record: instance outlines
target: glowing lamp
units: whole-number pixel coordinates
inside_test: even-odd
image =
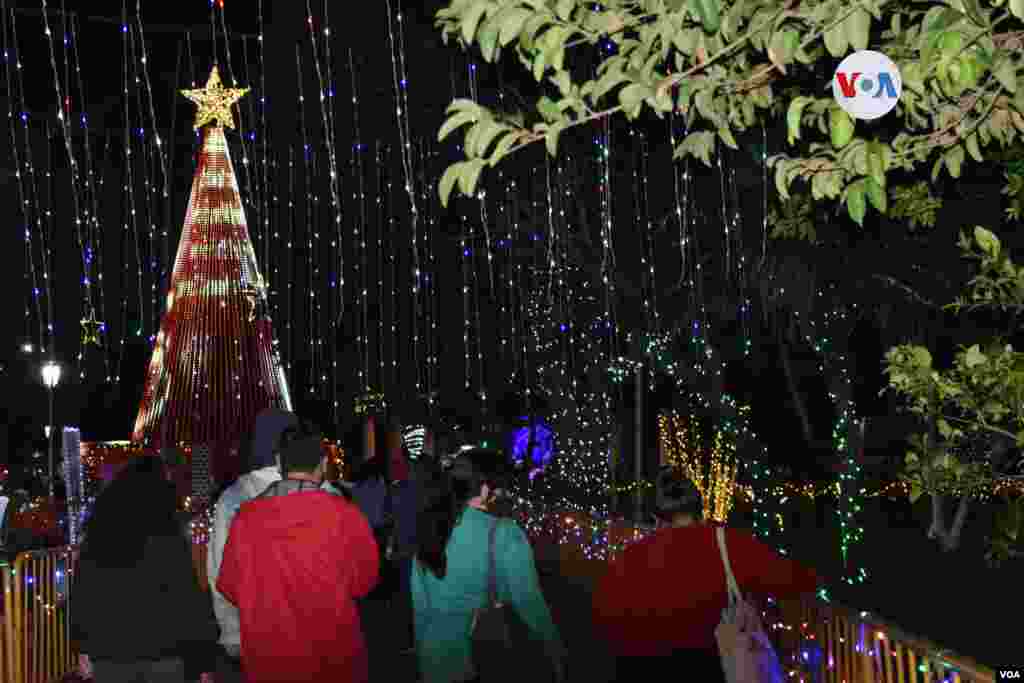
[[[44,385],[49,389],[53,389],[57,387],[60,382],[62,370],[60,365],[54,361],[49,361],[43,365],[41,373]]]

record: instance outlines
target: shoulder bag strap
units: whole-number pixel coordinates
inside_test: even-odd
[[[729,603],[732,604],[743,599],[732,569],[728,553],[725,537],[725,531],[724,527],[718,526],[715,531],[717,543],[725,571],[727,584]]]
[[[489,535],[489,540],[488,563],[489,567],[488,572],[488,597],[490,606],[494,606],[498,604],[495,551],[495,540],[498,523],[496,518],[492,524]]]

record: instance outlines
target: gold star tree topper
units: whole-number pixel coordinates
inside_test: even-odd
[[[197,107],[196,119],[193,126],[197,130],[211,123],[218,127],[235,128],[231,107],[242,97],[249,92],[249,88],[223,88],[221,81],[218,67],[215,63],[213,67],[205,88],[197,89],[182,90],[181,94],[193,102]]]

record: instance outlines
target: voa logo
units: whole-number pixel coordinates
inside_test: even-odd
[[[999,672],[999,676],[1000,680],[1021,680],[1021,672],[1018,670],[1004,670]]]
[[[834,75],[832,84],[833,94],[838,104],[854,119],[870,120],[880,118],[894,109],[902,93],[902,83],[899,71],[894,62],[881,53],[866,50],[856,52],[848,56],[841,62]]]

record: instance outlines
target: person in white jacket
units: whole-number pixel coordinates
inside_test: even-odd
[[[241,505],[259,495],[273,483],[282,479],[277,458],[281,437],[285,430],[298,425],[296,414],[270,407],[257,416],[251,434],[244,465],[248,472],[242,475],[222,493],[215,505],[213,525],[210,534],[207,556],[207,571],[214,609],[221,633],[219,642],[223,650],[217,673],[217,681],[243,681],[240,663],[240,635],[239,614],[237,608],[215,589],[231,523]]]

